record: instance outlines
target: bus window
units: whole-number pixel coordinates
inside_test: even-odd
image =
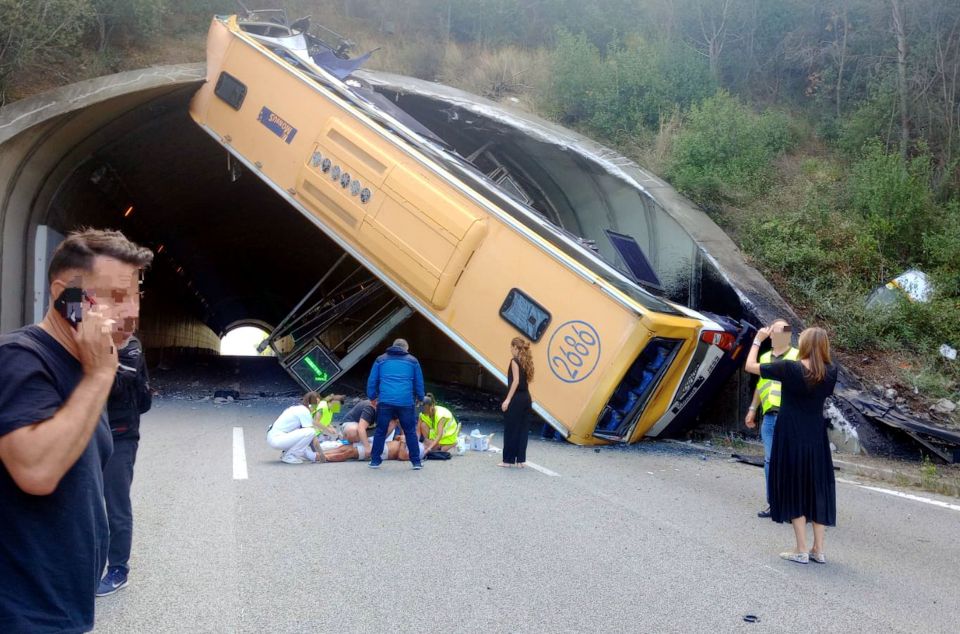
[[[551,319],[550,313],[524,293],[518,289],[512,288],[501,306],[499,313],[502,318],[516,328],[533,342],[538,342],[542,337]]]
[[[629,435],[633,427],[660,381],[672,363],[683,342],[674,339],[654,338],[646,347],[631,366],[622,380],[602,413],[594,433],[595,436],[611,439],[624,439]]]

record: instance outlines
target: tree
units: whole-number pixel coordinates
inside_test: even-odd
[[[901,128],[901,140],[900,147],[901,157],[906,160],[910,142],[910,133],[907,85],[907,59],[908,45],[906,32],[905,19],[900,0],[890,0],[891,4],[893,28],[896,38],[898,87],[900,108]]]
[[[88,0],[0,0],[0,105],[4,104],[5,86],[10,74],[36,61],[71,48],[80,38],[86,26],[90,8]]]
[[[103,51],[108,48],[111,38],[117,31],[128,37],[148,37],[156,35],[161,27],[161,22],[165,9],[165,0],[91,0],[98,34],[98,50]]]

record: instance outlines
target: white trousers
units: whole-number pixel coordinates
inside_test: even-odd
[[[270,431],[267,435],[267,442],[271,447],[285,451],[288,454],[303,459],[315,460],[315,453],[308,449],[315,434],[313,428],[301,428],[288,432]]]

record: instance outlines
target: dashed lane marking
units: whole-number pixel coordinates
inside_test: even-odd
[[[525,464],[526,466],[546,475],[552,477],[561,477],[560,474],[553,471],[547,468],[532,462],[528,461]],[[490,444],[489,450],[498,453],[502,453],[501,449]]]
[[[243,480],[248,479],[247,465],[246,461],[243,431],[242,427],[233,427],[233,479],[238,480]]]

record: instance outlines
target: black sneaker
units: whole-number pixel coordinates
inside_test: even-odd
[[[761,511],[757,513],[758,518],[770,518],[771,516],[770,508],[769,505],[766,509]]]
[[[423,468],[422,463],[418,462],[414,462],[416,463],[412,463],[412,469],[415,470],[420,470]]]
[[[128,584],[128,570],[122,566],[110,566],[108,571],[99,584],[95,595],[99,597],[111,595]]]

